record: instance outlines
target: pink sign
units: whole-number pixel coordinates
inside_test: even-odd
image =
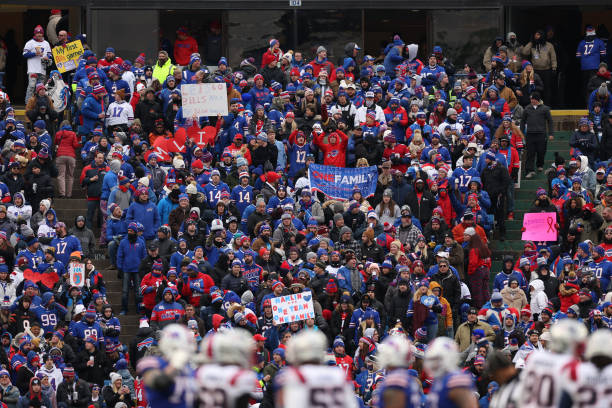
[[[556,241],[558,233],[556,226],[556,213],[552,212],[545,213],[524,213],[523,226],[524,230],[522,234],[522,240],[527,241]]]

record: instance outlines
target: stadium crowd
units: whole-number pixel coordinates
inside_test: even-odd
[[[75,40],[63,30],[56,34],[57,43],[50,45],[40,25],[23,49],[28,71],[25,121],[17,120],[7,94],[0,93],[1,198],[0,213],[0,396],[6,408],[71,408],[184,407],[201,406],[400,406],[482,407],[578,405],[585,389],[571,386],[590,374],[603,376],[610,368],[612,248],[612,111],[606,45],[590,25],[575,55],[581,62],[588,116],[581,119],[570,141],[571,157],[557,155],[544,183],[535,192],[530,212],[556,212],[557,242],[526,242],[519,256],[505,255],[500,270],[492,270],[491,239],[506,239],[505,221],[514,219],[514,193],[521,169],[528,180],[543,172],[547,141],[554,138],[549,105],[555,93],[556,50],[540,30],[523,46],[514,32],[496,39],[484,52],[483,67],[456,67],[436,45],[421,62],[418,47],[395,35],[379,56],[362,55],[358,44],[349,42],[335,65],[322,44],[311,57],[297,50],[284,52],[278,39],[270,40],[264,55],[248,56],[234,68],[221,56],[216,67],[206,66],[189,31],[180,27],[172,55],[162,48],[156,56],[118,56],[111,45],[97,57],[87,46],[73,73],[59,74],[52,60],[51,48]],[[351,200],[340,200],[311,189],[307,170],[312,163],[338,167],[378,167],[374,195],[353,187]],[[227,85],[228,116],[184,117],[181,99],[182,84],[218,83]],[[282,325],[273,324],[272,298],[299,293],[312,297],[315,317]],[[73,220],[57,220],[53,199],[72,197],[74,187],[86,190],[87,212]],[[141,318],[138,332],[128,345],[120,343],[120,315],[129,313],[130,296]],[[563,362],[575,368],[565,381],[551,383],[550,404],[541,403],[540,385],[550,377],[542,367],[564,373]],[[107,303],[105,281],[120,279],[123,285],[121,305]],[[103,276],[94,265],[97,250],[105,250],[114,276]],[[73,284],[71,264],[85,264],[85,285]],[[599,390],[589,389],[596,401],[611,397]],[[84,170],[73,174],[79,160]]]

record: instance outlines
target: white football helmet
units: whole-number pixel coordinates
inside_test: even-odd
[[[588,340],[586,345],[585,356],[586,359],[590,360],[595,357],[600,356],[612,358],[612,331],[604,329],[600,329],[591,334]]]
[[[184,366],[190,358],[196,351],[197,346],[196,345],[194,334],[183,325],[175,324],[170,324],[163,329],[159,341],[159,349],[168,360],[171,365],[176,368],[180,368]]]
[[[245,329],[234,329],[215,333],[202,348],[203,352],[208,354],[212,361],[219,364],[228,365],[237,365],[245,368],[252,367],[255,348],[255,343],[251,335]]]
[[[288,362],[294,365],[299,365],[303,363],[310,362],[323,363],[325,358],[328,345],[326,337],[320,331],[308,330],[303,330],[296,335],[291,337],[287,345],[286,358]]]
[[[459,353],[457,345],[453,340],[447,337],[438,337],[430,344],[425,352],[424,367],[428,374],[432,375],[435,378],[439,377],[458,368]]]
[[[550,329],[551,340],[548,348],[553,352],[561,354],[575,354],[578,348],[584,343],[588,336],[588,332],[585,325],[573,319],[562,319],[553,324]]]
[[[404,335],[391,335],[386,337],[380,345],[376,354],[379,365],[384,368],[394,367],[398,367],[406,368],[410,367],[414,360],[414,347],[411,341],[407,339]]]

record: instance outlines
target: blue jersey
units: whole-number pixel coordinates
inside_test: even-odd
[[[55,256],[58,261],[62,262],[65,266],[69,264],[70,254],[75,251],[82,252],[82,248],[79,239],[72,235],[68,235],[62,238],[57,237],[51,241],[51,246],[55,248]]]
[[[253,187],[248,184],[245,188],[241,185],[237,185],[231,192],[231,200],[235,202],[236,207],[241,215],[250,204],[254,197],[253,191]]]
[[[151,408],[191,408],[194,402],[195,388],[195,381],[194,383],[195,373],[188,367],[182,369],[180,373],[173,378],[174,382],[169,388],[163,391],[151,388],[145,384],[145,389],[148,403]],[[149,370],[164,370],[169,364],[163,357],[151,356],[140,359],[137,366],[137,371],[141,377]]]
[[[421,75],[423,78],[430,74],[435,76],[437,78],[439,74],[445,72],[444,68],[436,64],[436,65],[432,67],[429,65],[424,66],[421,71]]]
[[[497,289],[501,292],[502,289],[507,285],[510,278],[513,277],[517,279],[518,281],[519,288],[523,289],[523,290],[527,289],[527,285],[524,276],[519,271],[513,270],[509,275],[504,272],[501,272],[496,275],[494,280],[494,284],[493,289]]]
[[[125,100],[128,101],[131,97],[131,93],[130,88],[128,84],[125,80],[121,79],[119,79],[115,81],[109,79],[106,83],[106,88],[109,95],[115,94],[114,93],[118,90],[123,89],[125,92]]]
[[[182,261],[185,257],[190,257],[188,258],[193,259],[194,255],[193,251],[189,250],[184,254],[183,254],[178,251],[177,251],[171,255],[170,262],[170,267],[174,267],[179,272],[181,268],[180,265]]]
[[[94,339],[98,342],[99,347],[104,345],[104,340],[103,331],[99,323],[94,321],[90,326],[84,319],[73,324],[70,330],[71,334],[76,338],[80,339],[84,341],[86,338],[90,337]]]
[[[296,144],[292,144],[289,148],[289,177],[293,178],[297,175],[298,171],[302,169],[306,166],[306,158],[311,152],[310,144],[307,144],[300,146]]]
[[[104,340],[111,340],[115,344],[119,344],[119,335],[121,331],[121,324],[118,318],[112,315],[109,319],[103,317],[97,320],[102,323],[106,326],[106,330],[110,329],[114,329],[116,333],[111,333],[116,335],[111,336],[107,334]]]
[[[38,270],[39,265],[44,262],[44,256],[43,252],[39,248],[36,252],[32,252],[26,248],[18,253],[17,258],[25,257],[28,261],[28,265],[27,267],[33,270]]]
[[[473,177],[479,177],[479,174],[475,168],[471,167],[467,170],[463,167],[459,167],[454,170],[450,178],[449,186],[451,189],[458,185],[459,191],[462,193],[466,193],[469,188],[469,184]]]
[[[599,67],[600,61],[606,61],[606,56],[607,52],[605,43],[600,39],[593,36],[592,39],[586,40],[582,40],[577,47],[576,57],[580,59],[581,66],[581,70],[597,70]]]
[[[384,397],[386,390],[398,390],[403,393],[405,400],[404,408],[416,408],[421,407],[422,399],[422,393],[414,378],[407,369],[396,369],[386,375],[386,376],[380,387],[376,391],[376,395],[374,399],[378,408],[386,408]]]
[[[602,260],[599,262],[593,261],[588,265],[596,278],[599,280],[602,291],[606,292],[612,278],[612,263],[604,258],[599,258]]]
[[[250,290],[255,294],[257,293],[260,284],[263,277],[263,268],[255,263],[254,262],[250,265],[246,264],[243,267],[243,273],[242,275],[246,280]]]
[[[211,209],[215,209],[217,203],[220,199],[221,193],[223,191],[230,192],[229,186],[225,182],[221,182],[215,186],[213,183],[209,183],[204,186],[205,195],[209,205]]]
[[[462,388],[468,389],[471,393],[475,391],[473,377],[460,371],[450,373],[446,374],[440,378],[434,380],[427,398],[426,403],[427,408],[452,408],[459,407],[448,397],[451,390]]]
[[[60,320],[63,320],[67,312],[66,308],[60,304],[55,303],[49,308],[40,305],[32,309],[35,313],[42,328],[46,333],[51,333],[54,331],[57,324]]]

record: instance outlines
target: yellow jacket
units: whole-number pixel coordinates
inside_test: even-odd
[[[163,85],[167,77],[172,74],[174,70],[174,66],[169,58],[162,67],[156,62],[153,69],[153,77],[157,79],[161,85]]]
[[[439,283],[435,281],[431,281],[429,285],[429,289],[432,290],[436,287],[440,289],[440,294],[439,301],[441,305],[443,310],[440,314],[440,319],[445,319],[444,324],[446,328],[453,326],[453,319],[452,310],[450,304],[447,299],[443,297],[443,290]]]

